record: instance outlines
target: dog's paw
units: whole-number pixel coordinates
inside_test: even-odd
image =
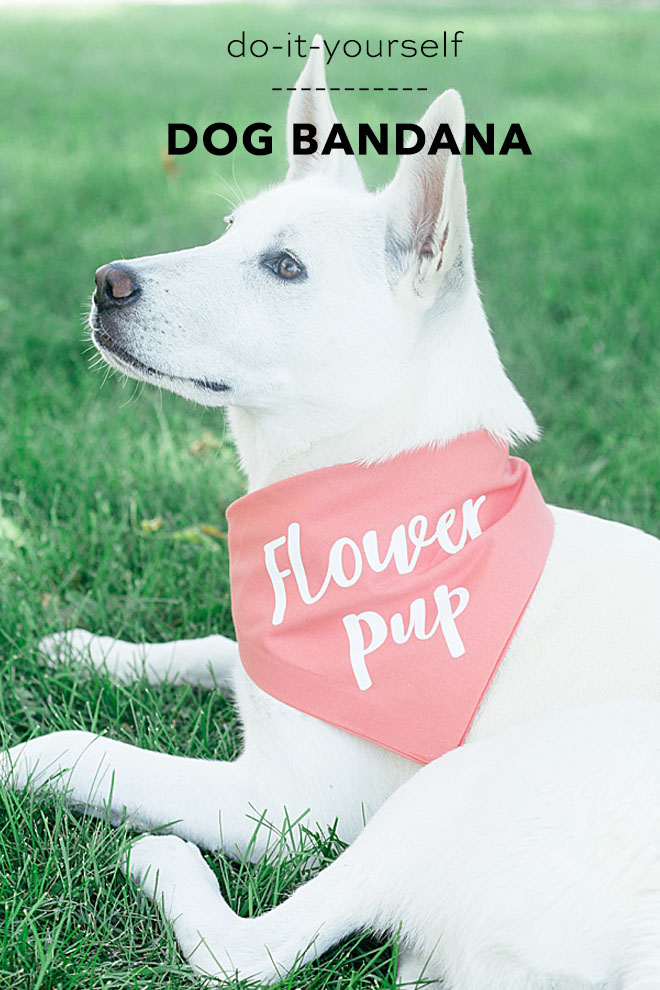
[[[63,730],[40,736],[14,746],[0,755],[0,782],[15,789],[29,787],[36,788],[50,782],[59,790],[69,789],[77,770],[86,771],[88,762],[91,766],[89,773],[93,785],[101,786],[107,774],[107,768],[103,771],[102,762],[104,740],[96,734],[77,730]],[[91,796],[94,792],[94,787],[90,785],[87,792]],[[72,804],[74,798],[71,791]]]
[[[175,937],[183,954],[195,971],[204,976],[210,976],[224,984],[228,980],[235,985],[234,974],[242,968],[242,956],[246,941],[240,929],[242,923],[221,896],[217,879],[195,844],[170,835],[144,836],[131,845],[121,864],[123,870],[162,911],[165,919],[173,925]]]
[[[122,869],[142,890],[148,898],[162,906],[166,917],[171,918],[174,911],[182,907],[182,901],[188,898],[191,891],[200,884],[208,891],[219,896],[218,883],[196,844],[172,835],[144,836],[134,843],[122,860]]]
[[[166,916],[171,918],[177,887],[177,867],[183,851],[185,856],[185,841],[175,836],[147,836],[136,841],[122,859],[121,865],[122,869],[150,900],[160,903]]]
[[[125,643],[112,637],[94,634],[84,629],[77,628],[71,630],[58,632],[45,637],[39,643],[39,652],[49,666],[57,666],[60,662],[73,660],[96,670],[107,671],[113,678],[125,681],[134,680],[136,675],[135,651],[132,644]]]
[[[110,637],[100,637],[82,628],[77,628],[70,630],[60,631],[42,638],[38,647],[39,652],[43,659],[50,665],[56,665],[60,662],[73,659],[98,665],[103,659],[103,655],[110,651],[113,641]]]

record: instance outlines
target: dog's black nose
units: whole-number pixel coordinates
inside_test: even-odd
[[[95,301],[99,310],[122,305],[132,302],[139,292],[139,286],[134,274],[128,269],[116,264],[108,264],[99,268],[95,274],[96,289],[95,296]]]

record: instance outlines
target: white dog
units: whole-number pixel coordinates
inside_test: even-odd
[[[326,465],[389,459],[397,453],[484,429],[507,442],[536,437],[535,419],[502,368],[476,288],[460,157],[445,154],[405,156],[391,185],[375,195],[365,191],[354,159],[341,154],[291,158],[287,181],[236,209],[229,232],[211,245],[100,268],[91,320],[93,339],[109,363],[129,375],[162,386],[205,405],[226,407],[251,490]],[[253,841],[255,811],[276,824],[301,817],[311,826],[340,822],[341,836],[351,842],[386,798],[418,770],[416,763],[282,704],[250,681],[240,662],[236,644],[220,636],[168,644],[128,644],[78,630],[46,639],[43,649],[53,657],[70,648],[127,681],[143,671],[153,683],[168,677],[232,688],[243,725],[246,748],[234,763],[216,763],[154,753],[79,731],[53,733],[18,746],[10,753],[16,784],[54,779],[77,806],[127,814],[141,831],[167,823],[178,837],[231,856],[262,856],[268,837],[265,830]],[[605,699],[660,697],[660,543],[641,531],[564,509],[553,509],[555,534],[544,572],[469,731],[474,741],[535,716]],[[460,770],[469,775],[508,752],[509,742],[494,741],[469,768],[470,748],[443,759],[401,792],[366,842],[326,874],[335,877],[364,850],[367,862],[400,858],[401,880],[392,878],[392,903],[406,903],[419,958],[407,957],[403,972],[409,980],[424,969],[438,927],[426,931],[417,871],[437,852],[438,800],[448,845],[439,857],[435,898],[447,883],[447,902],[436,908],[448,942],[465,925],[464,960],[444,961],[457,987],[494,987],[519,950],[511,885],[519,880],[530,917],[528,966],[597,979],[614,949],[604,927],[591,940],[589,961],[558,952],[559,930],[531,924],[542,898],[550,899],[556,872],[572,868],[572,853],[560,861],[549,835],[526,834],[525,818],[512,819],[511,850],[488,844],[474,853],[498,877],[521,855],[520,867],[502,893],[469,868],[472,840],[481,841],[479,830],[461,835],[467,859],[451,856],[453,803],[461,799]],[[187,955],[206,932],[206,919],[229,917],[200,863],[181,869],[194,856],[190,848],[169,837],[150,837],[134,845],[130,867],[137,878],[159,870],[163,887],[176,883],[177,934]],[[288,121],[312,122],[323,136],[335,120],[326,87],[321,54],[314,52],[291,98]],[[428,134],[447,122],[460,142],[465,116],[459,95],[448,90],[433,103],[420,123]],[[326,944],[352,924],[390,918],[385,905],[370,916],[346,903],[323,937]],[[509,822],[495,791],[485,789],[474,814]],[[564,793],[555,773],[551,799],[565,810],[581,778],[577,766]],[[496,918],[497,951],[475,958],[472,946]],[[418,837],[396,834],[401,808]],[[464,886],[465,910],[453,915],[452,892]],[[632,724],[640,758],[649,747]],[[616,829],[608,804],[601,827]],[[438,798],[423,791],[438,775]],[[544,976],[519,986],[550,986]],[[565,729],[587,741],[571,719]]]

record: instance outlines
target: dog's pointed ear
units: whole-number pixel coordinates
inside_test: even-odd
[[[334,181],[360,189],[364,188],[361,174],[354,157],[338,149],[324,156],[319,153],[333,126],[338,123],[330,98],[325,75],[323,38],[317,34],[314,38],[309,56],[290,99],[287,118],[287,144],[289,167],[286,180],[296,180],[315,174],[322,174]],[[293,130],[294,124],[314,125],[319,148],[313,155],[293,154]]]
[[[394,179],[384,191],[388,220],[388,252],[397,277],[412,272],[412,283],[418,297],[434,298],[448,278],[455,288],[464,278],[471,265],[471,246],[467,215],[466,194],[459,151],[465,136],[465,113],[460,95],[454,90],[447,90],[433,102],[419,123],[425,135],[425,145],[421,152],[403,156]],[[440,145],[431,155],[434,142]]]

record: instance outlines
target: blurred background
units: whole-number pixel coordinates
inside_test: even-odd
[[[500,138],[511,121],[520,121],[534,154],[466,158],[465,167],[476,266],[484,301],[506,366],[546,431],[543,441],[526,451],[548,500],[628,522],[660,534],[660,343],[658,335],[660,211],[660,15],[655,5],[364,3],[130,5],[82,2],[72,6],[0,2],[0,584],[0,737],[5,743],[51,729],[78,725],[169,751],[232,758],[240,743],[230,707],[215,695],[139,685],[129,693],[100,676],[84,679],[74,668],[44,669],[34,647],[44,632],[76,625],[134,640],[231,632],[224,511],[243,485],[221,415],[91,368],[84,323],[96,267],[109,260],[183,248],[218,237],[232,202],[284,177],[284,140],[271,157],[213,158],[202,149],[171,161],[164,156],[168,122],[272,122],[274,136],[283,138],[287,95],[271,88],[294,85],[303,61],[272,54],[264,59],[229,60],[226,42],[242,33],[276,42],[291,33],[305,36],[436,39],[464,30],[459,58],[356,60],[337,54],[328,70],[330,85],[429,87],[427,93],[336,93],[334,106],[343,122],[415,121],[438,92],[451,85],[461,90],[470,121],[495,123]],[[0,809],[0,986],[55,987],[189,985],[169,935],[116,874],[118,833],[32,800],[3,795]],[[365,941],[350,943],[296,986],[390,986],[392,953]],[[274,903],[304,868],[302,861],[287,872],[218,866],[241,911]],[[396,162],[372,155],[360,162],[372,187],[389,181]],[[62,849],[71,849],[71,862],[62,867]]]

